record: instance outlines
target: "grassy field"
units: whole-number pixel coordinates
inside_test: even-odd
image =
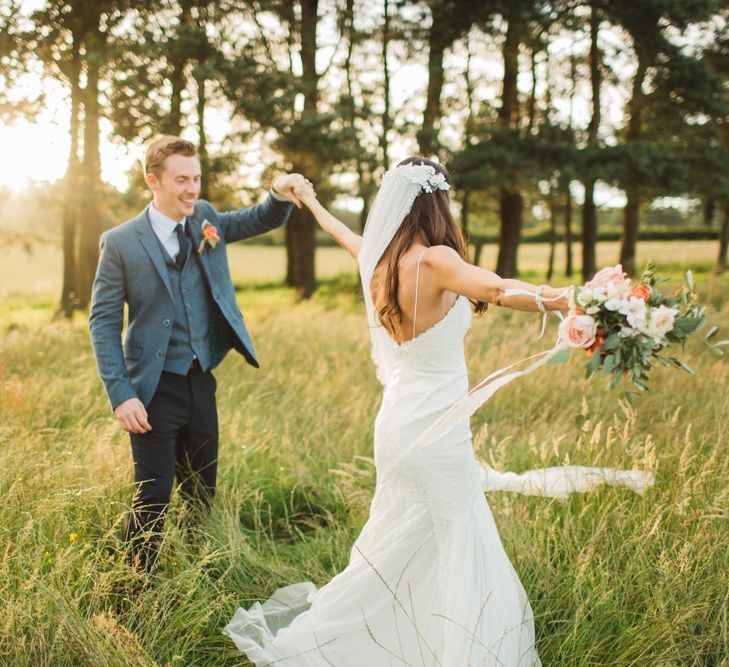
[[[61,324],[50,319],[60,287],[60,256],[49,248],[29,257],[16,252],[0,254],[0,477],[0,665],[45,666],[247,665],[221,630],[236,608],[264,599],[278,586],[307,579],[321,585],[344,567],[352,544],[365,520],[373,487],[372,424],[381,394],[370,363],[366,328],[351,259],[336,249],[321,250],[317,266],[325,282],[310,303],[296,303],[292,292],[274,285],[284,271],[280,248],[236,247],[230,252],[235,283],[263,367],[257,372],[233,354],[216,370],[221,428],[219,488],[213,514],[189,542],[179,527],[180,505],[175,498],[166,532],[161,574],[147,590],[132,598],[135,578],[120,562],[121,532],[132,493],[130,444],[112,416],[95,369],[84,318]],[[729,666],[729,457],[729,363],[711,356],[700,340],[690,340],[682,357],[698,371],[696,377],[663,368],[653,370],[652,390],[630,408],[600,380],[584,381],[581,357],[513,383],[476,414],[472,423],[478,455],[497,468],[515,470],[566,463],[644,468],[656,471],[657,485],[642,497],[622,489],[606,488],[563,501],[490,493],[488,498],[506,548],[530,598],[535,615],[538,648],[545,666]],[[492,308],[475,323],[466,341],[471,380],[549,345],[556,324],[537,342],[537,317]],[[641,262],[651,256],[677,279],[682,268],[698,268],[699,293],[726,337],[729,327],[729,279],[710,276],[715,243],[641,244]],[[525,246],[520,257],[527,278],[542,281],[545,247]],[[615,262],[615,244],[602,244],[600,263]],[[493,248],[483,262],[493,267]]]

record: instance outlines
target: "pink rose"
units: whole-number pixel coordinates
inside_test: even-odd
[[[559,335],[570,347],[589,348],[594,342],[597,331],[597,326],[595,321],[590,315],[582,315],[572,314],[564,318],[560,324],[559,329]]]
[[[630,283],[622,269],[622,265],[619,264],[613,267],[607,267],[602,269],[596,273],[592,280],[585,283],[584,287],[588,289],[594,289],[601,288],[614,293],[614,294],[622,297],[628,292]],[[612,284],[613,290],[608,289]]]

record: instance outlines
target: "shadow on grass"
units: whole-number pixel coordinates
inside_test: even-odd
[[[323,493],[318,489],[297,483],[292,484],[277,480],[271,480],[269,484],[264,482],[257,486],[256,493],[248,496],[240,508],[239,514],[241,528],[255,533],[263,532],[279,543],[292,543],[302,534],[313,533],[333,525],[338,525],[346,519],[347,507],[338,502],[334,498]]]

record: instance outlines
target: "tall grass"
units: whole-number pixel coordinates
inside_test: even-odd
[[[366,518],[373,486],[372,424],[381,391],[370,364],[367,331],[353,275],[327,282],[311,303],[296,303],[290,291],[268,287],[238,293],[263,367],[258,372],[231,354],[216,372],[221,430],[219,486],[212,516],[189,537],[181,528],[182,505],[174,498],[165,534],[161,575],[145,588],[120,561],[122,527],[132,494],[129,438],[116,426],[98,379],[83,317],[71,323],[51,322],[54,292],[9,293],[0,306],[0,601],[0,664],[18,666],[247,665],[221,630],[237,606],[264,599],[278,586],[309,579],[320,586],[345,566],[353,543]],[[642,497],[620,488],[606,488],[560,501],[501,493],[488,497],[508,553],[528,593],[535,615],[538,649],[545,665],[729,665],[728,570],[729,557],[728,364],[711,356],[699,340],[691,340],[683,356],[698,371],[696,377],[663,368],[653,370],[651,390],[631,408],[599,380],[583,380],[582,359],[541,370],[497,394],[472,420],[477,454],[497,468],[515,470],[567,463],[649,468],[657,473],[657,484]],[[473,327],[466,342],[472,381],[547,344],[536,340],[537,317],[491,308]],[[712,321],[729,331],[728,281],[702,276],[700,296],[711,304]],[[251,277],[239,272],[240,285]]]

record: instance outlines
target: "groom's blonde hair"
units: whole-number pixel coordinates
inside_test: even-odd
[[[163,164],[166,158],[171,155],[178,154],[190,157],[197,155],[197,148],[195,144],[176,136],[164,134],[155,136],[148,144],[144,161],[144,170],[145,176],[152,172],[159,179],[164,169]]]

